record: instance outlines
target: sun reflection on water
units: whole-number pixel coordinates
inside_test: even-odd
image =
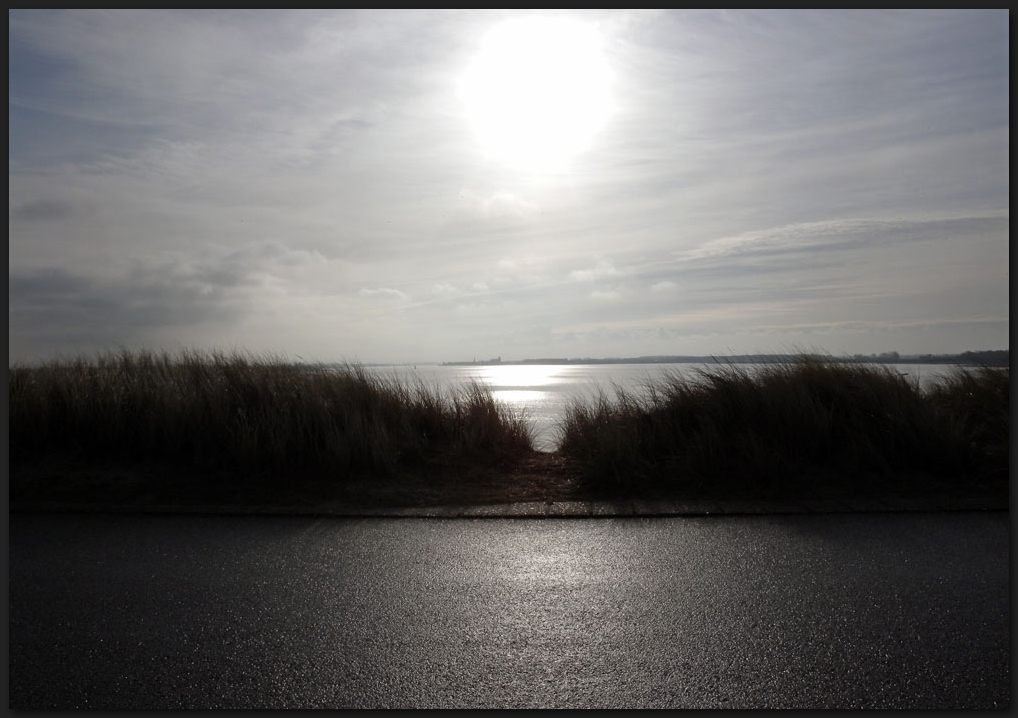
[[[479,367],[477,371],[477,378],[494,388],[549,386],[558,382],[562,367],[554,365],[501,365]]]
[[[493,390],[492,395],[496,400],[511,404],[529,404],[539,402],[547,397],[547,392],[531,390]]]

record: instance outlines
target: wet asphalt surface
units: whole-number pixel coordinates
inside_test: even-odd
[[[584,519],[358,519],[275,517],[11,514],[9,562],[9,700],[11,708],[453,708],[468,707],[683,708],[687,707],[1000,708],[1009,706],[1009,513],[931,513]]]

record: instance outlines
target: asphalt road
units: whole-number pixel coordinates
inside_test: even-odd
[[[11,708],[599,707],[610,708],[753,707],[930,708],[1002,708],[1009,705],[1009,516],[1007,512],[601,519],[336,519],[197,516],[11,515],[9,562],[9,700]]]

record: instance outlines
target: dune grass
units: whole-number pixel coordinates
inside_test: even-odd
[[[528,418],[512,412],[476,382],[451,393],[416,381],[381,377],[356,366],[333,367],[295,364],[280,358],[193,352],[176,353],[123,352],[9,368],[9,447],[12,500],[117,498],[148,491],[150,500],[191,498],[288,503],[295,496],[305,503],[330,498],[410,505],[613,497],[729,498],[749,499],[950,495],[1009,497],[1009,374],[1007,369],[958,370],[929,389],[885,366],[839,362],[812,356],[759,368],[720,364],[691,377],[672,374],[638,392],[620,390],[571,405],[561,426],[561,447],[553,455],[536,451]]]
[[[484,387],[472,383],[451,396],[422,384],[372,376],[358,366],[334,367],[298,365],[277,358],[190,352],[175,355],[125,351],[34,366],[12,366],[9,371],[10,464],[14,474],[36,466],[141,467],[233,481],[326,482],[338,487],[357,481],[385,480],[409,473],[441,474],[513,462],[534,452],[531,429],[526,420],[495,401]]]
[[[1009,372],[1005,369],[960,370],[924,392],[916,381],[897,374],[892,367],[839,362],[812,357],[753,370],[723,363],[689,378],[673,374],[638,394],[616,388],[612,396],[603,391],[595,401],[573,403],[562,425],[561,451],[579,464],[584,488],[601,495],[665,494],[670,496],[764,498],[946,495],[1008,495]]]

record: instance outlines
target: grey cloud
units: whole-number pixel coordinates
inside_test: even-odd
[[[231,263],[249,269],[274,265],[293,266],[327,261],[323,254],[315,250],[298,250],[292,249],[278,242],[267,241],[259,243],[253,243],[227,254],[224,258],[224,263]]]
[[[68,202],[49,200],[39,200],[22,203],[9,211],[11,221],[21,221],[28,222],[66,219],[71,217],[75,212],[75,207]]]
[[[117,337],[127,340],[138,330],[184,325],[207,320],[235,318],[243,309],[228,301],[223,301],[223,292],[203,293],[192,283],[182,283],[169,276],[156,276],[151,272],[105,280],[92,279],[63,270],[48,271],[10,275],[9,312],[11,331],[32,335],[71,331],[79,335],[93,335],[99,338]]]
[[[47,297],[52,298],[77,296],[87,292],[93,283],[84,277],[73,275],[62,269],[49,269],[30,273],[18,274],[9,274],[9,301],[12,308],[22,297]]]
[[[414,86],[428,65],[442,55],[442,46],[433,40],[433,12],[259,12],[248,13],[197,11],[12,11],[9,34],[24,48],[43,50],[59,60],[46,77],[61,90],[39,98],[47,112],[114,124],[150,126],[180,137],[198,129],[216,134],[229,124],[245,133],[268,131],[274,139],[309,128],[325,142],[331,134],[366,128],[389,104],[377,95],[392,96]],[[13,100],[34,105],[36,89],[18,86]]]
[[[307,290],[311,287],[304,275],[305,271],[320,271],[329,264],[329,260],[316,250],[304,250],[292,249],[278,242],[250,243],[242,248],[223,254],[211,254],[186,262],[175,260],[158,266],[136,265],[136,273],[150,277],[155,284],[168,277],[178,284],[199,290],[205,294],[220,294],[255,291],[271,280],[289,283]],[[331,285],[317,287],[324,291],[336,288]]]
[[[267,273],[277,268],[324,260],[316,253],[289,250],[281,244],[265,243],[250,246],[226,255],[188,263],[176,260],[159,263],[136,263],[130,272],[103,278],[89,276],[66,269],[51,269],[11,272],[9,278],[9,311],[10,335],[19,339],[19,343],[42,350],[50,346],[93,348],[141,343],[167,330],[237,321],[252,312]]]
[[[867,321],[858,320],[854,321],[799,323],[776,325],[762,325],[755,328],[759,331],[766,332],[791,331],[800,332],[804,331],[843,330],[869,331],[873,330],[886,331],[897,331],[909,329],[926,329],[962,325],[968,327],[979,325],[985,325],[995,327],[1001,326],[1006,327],[1009,323],[1009,318],[998,316],[986,316],[982,317],[970,317],[903,321],[881,321],[877,320]]]

